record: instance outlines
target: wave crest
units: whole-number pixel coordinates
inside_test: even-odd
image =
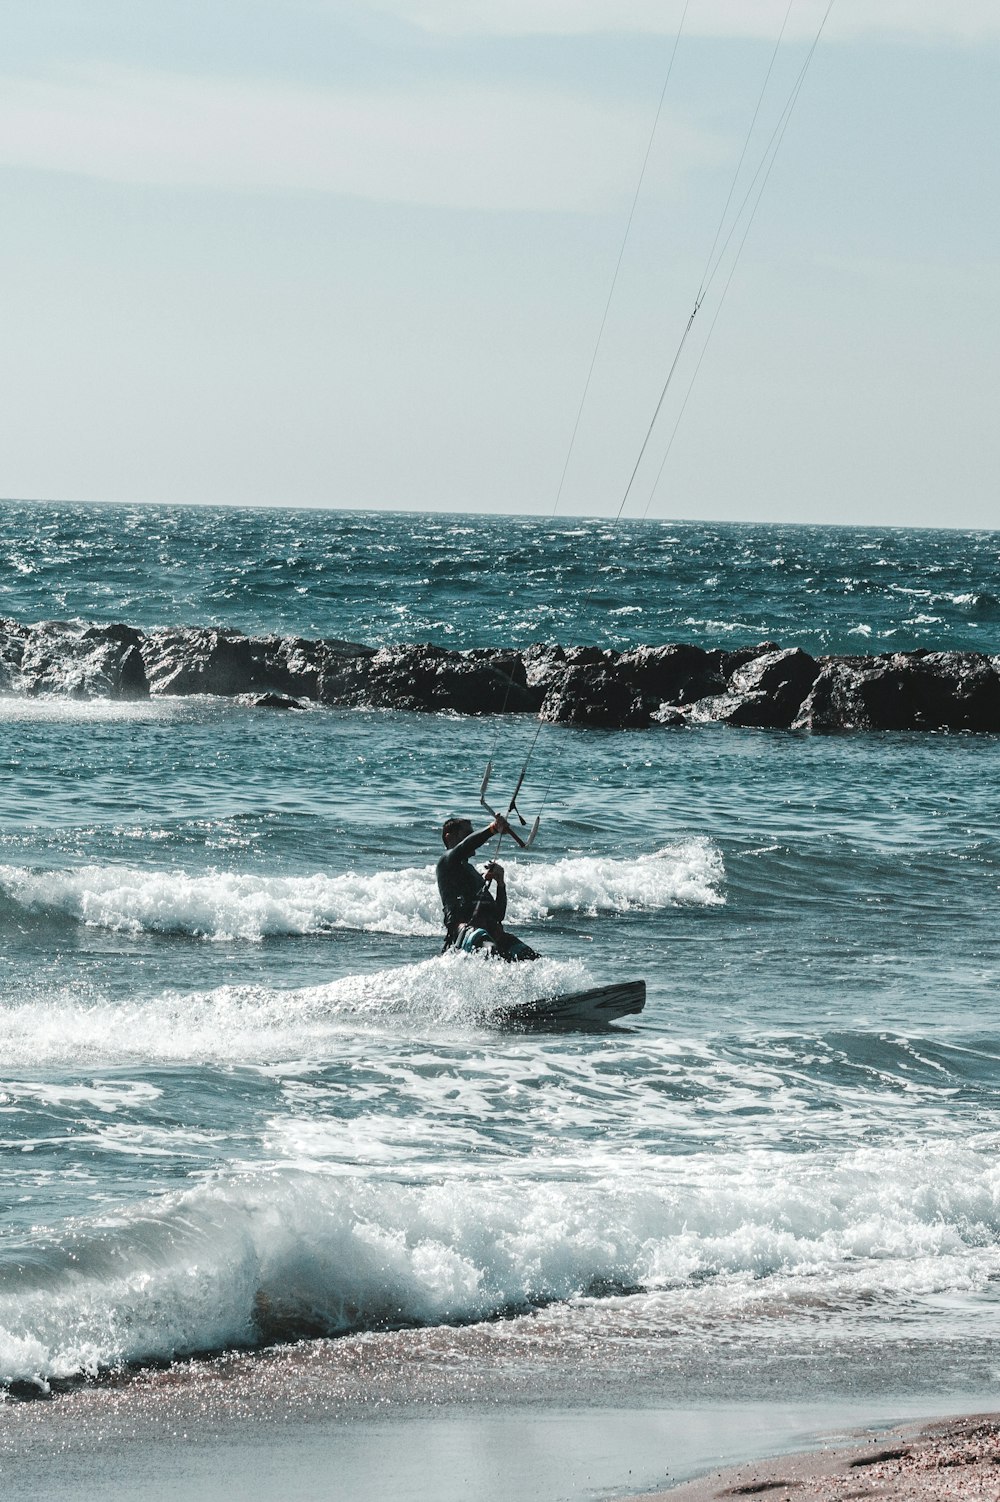
[[[788,1315],[790,1295],[812,1290],[821,1271],[825,1293],[865,1301],[986,1288],[997,1272],[1000,1172],[991,1156],[951,1146],[936,1150],[856,1151],[825,1165],[823,1195],[816,1194],[815,1165],[732,1158],[692,1167],[682,1179],[631,1160],[625,1174],[566,1183],[553,1163],[551,1177],[496,1173],[413,1184],[284,1168],[207,1183],[123,1214],[78,1225],[58,1242],[10,1252],[0,1267],[0,1381],[46,1383],[135,1363],[316,1335],[445,1323],[467,1323],[616,1289],[680,1294],[672,1313],[675,1338],[705,1315],[703,1294],[685,1311],[684,1294],[712,1282],[719,1323],[746,1316],[765,1295]]]
[[[36,871],[0,865],[0,893],[26,909],[54,911],[84,923],[124,933],[161,932],[226,941],[315,934],[344,929],[433,937],[441,932],[440,907],[432,866],[362,874],[293,876],[259,875],[217,871],[191,875],[183,870],[91,865],[52,871]],[[720,852],[706,840],[693,839],[632,860],[575,856],[546,864],[507,863],[511,889],[510,922],[512,927],[563,913],[616,913],[637,909],[651,911],[679,904],[708,905],[721,904],[724,870]]]
[[[383,1026],[393,1018],[397,1026],[443,1027],[488,1025],[513,1006],[542,997],[598,984],[582,963],[544,959],[529,965],[505,966],[462,954],[450,954],[370,974],[354,975],[319,986],[283,991],[260,985],[224,986],[208,991],[123,1001],[68,995],[31,999],[0,1007],[0,1055],[8,1068],[87,1067],[140,1063],[257,1063],[327,1055],[334,1046],[334,1035],[345,1027]]]

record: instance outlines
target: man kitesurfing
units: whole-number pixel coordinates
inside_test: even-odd
[[[437,862],[436,873],[446,930],[443,950],[455,949],[500,958],[508,962],[540,959],[536,951],[502,927],[507,907],[505,873],[495,859],[488,863],[481,874],[471,863],[472,856],[492,837],[509,837],[524,850],[530,847],[538,830],[538,818],[524,838],[512,828],[507,818],[486,802],[486,791],[493,764],[488,765],[479,800],[492,816],[492,823],[476,832],[471,818],[449,817],[441,828],[445,852]],[[601,1025],[644,1010],[646,991],[645,981],[636,980],[523,1000],[497,1009],[493,1015],[495,1021],[508,1021],[517,1026]],[[526,772],[526,763],[507,811],[516,815],[527,828],[515,802]]]
[[[443,909],[445,932],[444,951],[453,947],[470,952],[484,950],[507,961],[533,960],[538,958],[537,953],[515,936],[506,932],[502,926],[508,904],[504,868],[491,860],[481,874],[471,863],[472,856],[494,835],[513,834],[502,814],[496,814],[491,824],[476,833],[471,819],[459,817],[447,818],[442,828],[442,837],[446,850],[437,863],[436,876]]]

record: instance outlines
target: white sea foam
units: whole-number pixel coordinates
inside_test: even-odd
[[[852,1151],[839,1160],[779,1156],[694,1158],[678,1174],[668,1160],[631,1161],[615,1176],[566,1179],[558,1162],[494,1167],[490,1174],[455,1170],[426,1185],[283,1168],[240,1177],[217,1178],[127,1213],[76,1225],[61,1240],[0,1271],[0,1380],[42,1381],[129,1363],[313,1332],[478,1320],[545,1301],[584,1298],[600,1287],[688,1292],[673,1308],[681,1319],[723,1323],[769,1297],[788,1323],[798,1297],[835,1301],[913,1299],[985,1289],[1000,1270],[1000,1169],[993,1155],[952,1147]]]
[[[530,965],[510,966],[492,964],[478,957],[452,954],[371,974],[346,977],[322,986],[282,991],[264,986],[223,986],[210,991],[122,1001],[65,994],[20,1000],[0,1006],[0,1057],[8,1071],[61,1066],[91,1067],[135,1063],[257,1063],[328,1055],[344,1026],[382,1026],[393,1018],[400,1026],[434,1027],[487,1024],[499,1013],[522,1001],[597,984],[582,964],[544,959]]]
[[[182,701],[161,699],[133,701],[98,697],[85,699],[69,697],[56,693],[48,695],[21,695],[14,693],[0,693],[0,722],[56,723],[67,722],[102,723],[106,722],[168,720],[190,713]]]
[[[440,906],[432,866],[362,874],[293,876],[259,875],[221,871],[191,874],[182,870],[90,865],[45,872],[0,864],[0,890],[25,908],[58,911],[84,923],[126,933],[149,931],[186,934],[220,940],[258,940],[269,936],[314,934],[344,929],[428,936],[440,933]],[[693,839],[633,860],[576,856],[551,862],[507,862],[512,896],[509,916],[511,925],[542,920],[559,912],[616,913],[633,909],[656,910],[676,904],[721,904],[724,872],[720,851],[704,839]]]

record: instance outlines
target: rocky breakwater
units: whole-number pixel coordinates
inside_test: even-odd
[[[97,626],[78,622],[49,621],[28,625],[0,617],[0,692],[33,695],[55,694],[81,698],[135,699],[148,697],[149,690],[144,653],[145,638],[139,630],[119,624]]]
[[[405,645],[380,649],[347,641],[264,635],[251,637],[235,630],[183,627],[144,632],[122,624],[95,626],[84,623],[51,621],[32,624],[0,619],[0,693],[34,696],[59,695],[81,698],[139,699],[155,696],[207,695],[232,697],[269,708],[300,708],[307,704],[469,713],[538,712],[544,693],[528,686],[525,663],[517,652],[483,649],[457,652],[430,645]]]
[[[878,655],[813,657],[799,649],[768,642],[734,651],[707,650],[687,644],[599,654],[599,659],[576,663],[567,658],[560,674],[552,661],[552,681],[541,706],[542,717],[557,723],[637,727],[657,723],[673,725],[719,722],[733,726],[816,731],[929,730],[1000,732],[1000,659],[971,652],[933,652],[925,650]]]
[[[916,730],[1000,732],[1000,659],[976,653],[920,651],[879,655],[818,657],[768,641],[728,651],[680,643],[618,651],[539,644],[522,651],[499,649],[452,650],[418,643],[378,649],[347,641],[246,634],[211,628],[175,628],[144,632],[126,625],[46,622],[30,625],[0,619],[0,693],[125,699],[202,694],[231,697],[264,707],[298,708],[308,704],[433,712],[537,714],[555,724],[623,729],[716,722],[734,726],[815,731]]]
[[[409,645],[379,649],[345,641],[274,637],[248,637],[232,631],[178,630],[150,633],[147,652],[149,684],[152,694],[206,694],[257,697],[255,702],[282,707],[300,706],[303,700],[330,706],[398,709],[428,712],[447,710],[464,713],[517,712],[539,708],[541,696],[529,695],[523,660],[513,652],[480,650],[455,652],[431,645]]]

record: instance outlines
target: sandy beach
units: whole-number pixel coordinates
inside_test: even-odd
[[[634,1496],[707,1499],[764,1492],[836,1502],[851,1496],[1000,1497],[1000,1443],[996,1416],[928,1421],[949,1408],[946,1395],[784,1400],[777,1391],[756,1401],[711,1398],[694,1383],[655,1398],[633,1382],[586,1380],[578,1362],[497,1360],[511,1333],[496,1325],[452,1331],[391,1332],[242,1353],[125,1374],[32,1401],[9,1400],[0,1406],[0,1487],[47,1502],[85,1494],[113,1502],[141,1495],[149,1502],[220,1502],[233,1496],[233,1476],[252,1476],[255,1502],[285,1502],[285,1498],[374,1502],[393,1495],[405,1502],[504,1502],[519,1496],[542,1502]],[[955,1398],[952,1412],[986,1409],[991,1399],[984,1391]]]
[[[776,1457],[716,1471],[664,1491],[646,1494],[648,1502],[708,1502],[712,1499],[767,1495],[777,1502],[794,1498],[799,1502],[846,1502],[847,1498],[890,1497],[907,1502],[942,1502],[952,1498],[1000,1499],[1000,1413],[984,1413],[914,1425],[909,1423],[859,1437],[859,1443]]]

